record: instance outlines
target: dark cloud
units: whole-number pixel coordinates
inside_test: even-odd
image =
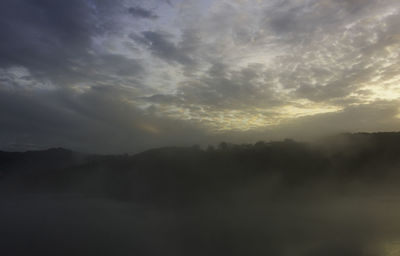
[[[83,81],[92,83],[100,83],[112,85],[117,85],[119,80],[120,81],[132,82],[130,83],[126,83],[133,87],[138,86],[141,84],[139,80],[145,75],[146,71],[142,64],[139,60],[128,58],[119,54],[98,54],[96,55],[91,55],[81,61],[75,62],[71,68],[70,79],[76,79],[76,81]]]
[[[143,97],[144,100],[148,102],[163,104],[171,104],[169,103],[175,104],[179,103],[180,99],[175,96],[177,95],[170,95],[158,94],[154,94],[154,95],[147,97]]]
[[[140,34],[141,35],[133,34],[130,36],[134,41],[145,46],[156,56],[168,62],[175,62],[179,63],[183,65],[193,65],[194,61],[186,51],[171,41],[172,37],[173,36],[160,32],[149,31],[145,31]]]
[[[266,67],[261,64],[256,64],[250,65],[239,70],[230,70],[228,65],[216,61],[208,70],[203,77],[194,81],[189,80],[182,84],[177,93],[188,103],[196,103],[201,105],[212,106],[223,109],[245,109],[249,106],[271,106],[279,104],[279,100],[273,91],[270,84],[266,83],[263,79],[263,73]]]
[[[128,10],[128,11],[133,17],[138,18],[156,19],[159,17],[153,12],[149,10],[139,7],[130,7]]]
[[[57,86],[65,86],[77,82],[99,80],[99,72],[103,78],[110,75],[135,75],[143,70],[138,61],[116,54],[97,53],[93,49],[93,38],[114,30],[108,21],[114,10],[120,2],[116,1],[114,6],[106,1],[71,1],[67,2],[42,0],[32,1],[17,0],[19,1],[1,1],[0,6],[0,33],[6,35],[0,43],[1,66],[6,68],[12,66],[21,66],[27,68],[36,78],[49,79]]]
[[[4,35],[0,41],[0,83],[3,102],[3,116],[8,116],[3,123],[5,134],[15,131],[12,138],[29,138],[36,143],[48,140],[55,145],[56,138],[79,136],[78,133],[88,134],[91,126],[98,127],[99,136],[87,136],[92,144],[108,133],[127,133],[136,138],[148,138],[140,135],[146,130],[154,135],[161,129],[155,127],[170,127],[171,123],[183,121],[188,127],[187,135],[182,141],[191,141],[196,130],[201,134],[223,129],[227,137],[236,134],[232,130],[255,128],[265,131],[290,122],[292,126],[313,130],[304,120],[313,116],[336,129],[325,129],[333,132],[361,127],[386,130],[395,128],[397,121],[396,109],[376,115],[382,104],[398,98],[398,91],[395,86],[400,68],[398,61],[398,4],[393,0],[384,1],[372,0],[271,1],[265,2],[254,1],[229,3],[217,0],[205,3],[189,1],[182,5],[174,5],[167,1],[131,1],[75,0],[67,2],[44,0],[5,0],[0,3],[0,33]],[[357,119],[357,111],[367,125],[347,123],[346,119]],[[55,123],[39,114],[47,109],[54,109],[48,114]],[[27,115],[24,126],[17,117]],[[365,117],[369,110],[377,121]],[[120,128],[107,127],[107,123],[116,123]],[[127,145],[133,141],[120,139],[121,144]],[[66,126],[77,133],[63,131]],[[84,141],[81,136],[70,141]],[[96,109],[108,115],[96,114]],[[104,125],[99,125],[100,120],[107,120]],[[28,133],[30,125],[33,131],[44,131]],[[55,134],[46,138],[45,134]],[[351,117],[345,118],[352,111]]]
[[[205,141],[205,132],[189,123],[177,120],[173,120],[140,110],[133,104],[128,101],[135,98],[135,94],[131,90],[108,86],[95,86],[80,92],[69,89],[34,92],[27,90],[10,91],[6,90],[0,90],[0,115],[1,137],[0,135],[1,148],[11,150],[25,144],[35,145],[38,149],[59,146],[89,152],[136,152],[151,147],[159,147],[163,145],[191,145],[195,143],[193,139],[195,135]]]
[[[345,6],[345,10],[350,13],[354,14],[358,12],[364,10],[362,9],[367,8],[375,2],[377,2],[373,0],[336,0],[334,1]]]
[[[370,10],[374,5],[377,6],[377,1],[370,0],[366,1],[352,0],[329,0],[317,1],[313,0],[308,2],[283,1],[279,4],[273,5],[273,7],[267,8],[264,20],[265,25],[280,36],[287,43],[291,43],[295,44],[301,42],[308,42],[313,38],[318,37],[322,34],[333,32],[337,32],[339,27],[354,21]]]
[[[345,80],[341,81],[324,86],[318,85],[314,86],[306,85],[301,85],[296,91],[296,96],[300,98],[306,98],[313,101],[318,102],[324,102],[331,101],[338,98],[343,98],[349,95],[352,91],[351,84],[347,84]]]
[[[56,66],[62,66],[66,59],[72,55],[86,54],[91,42],[91,37],[96,31],[96,26],[93,12],[87,1],[72,1],[68,2],[43,0],[31,1],[18,0],[16,1],[2,1],[0,4],[0,33],[4,36],[0,44],[0,54],[2,57],[0,62],[1,66],[20,65],[43,70]]]

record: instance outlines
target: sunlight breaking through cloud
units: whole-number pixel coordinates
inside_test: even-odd
[[[162,127],[175,123],[187,130],[185,141],[192,143],[194,137],[216,138],[238,132],[282,130],[282,125],[289,123],[297,127],[307,118],[320,119],[339,130],[359,131],[366,125],[349,127],[329,120],[335,113],[344,118],[357,107],[389,106],[385,115],[376,117],[375,123],[385,123],[381,130],[393,129],[398,119],[391,108],[400,100],[399,81],[400,66],[399,49],[400,3],[394,0],[310,0],[235,1],[217,0],[197,1],[125,0],[109,1],[86,0],[74,1],[67,6],[19,1],[3,1],[0,5],[1,22],[0,29],[6,36],[0,47],[0,97],[14,97],[14,102],[21,98],[28,98],[32,101],[22,100],[18,108],[29,109],[26,120],[35,119],[33,102],[48,105],[47,109],[67,113],[71,127],[83,126],[77,120],[86,119],[88,126],[96,127],[98,134],[107,134],[114,117],[121,121],[118,125],[119,135],[128,130],[128,137],[142,137],[141,133],[157,134],[141,127],[141,123],[155,124],[160,130],[171,131]],[[36,144],[52,120],[43,120],[43,126],[32,131],[28,122],[22,134],[27,134]],[[6,144],[16,142],[21,135],[15,134],[14,119],[11,115],[5,122],[7,129]],[[16,105],[3,103],[2,108],[9,113]],[[68,136],[69,132],[57,130],[54,138]],[[104,113],[96,113],[95,108],[104,109]],[[118,112],[113,116],[106,110]],[[35,19],[40,14],[44,19]],[[66,141],[76,140],[69,137]]]

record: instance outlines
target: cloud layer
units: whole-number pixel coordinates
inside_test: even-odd
[[[251,141],[276,137],[343,131],[383,131],[397,129],[399,122],[399,46],[400,4],[393,0],[318,0],[228,1],[222,0],[194,1],[142,1],[130,0],[106,1],[92,0],[63,2],[46,0],[7,0],[0,3],[0,31],[4,36],[0,43],[0,90],[1,120],[0,147],[4,149],[29,145],[44,147],[60,145],[81,149],[101,151],[132,152],[155,146],[174,144],[212,143],[225,138]]]

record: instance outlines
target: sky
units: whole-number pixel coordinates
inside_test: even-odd
[[[399,131],[400,123],[400,1],[394,0],[145,0],[1,0],[0,5],[0,150],[21,150],[63,147],[81,151],[105,153],[133,153],[155,147],[178,145],[213,144],[223,141],[238,143],[287,138],[303,139],[343,132]]]

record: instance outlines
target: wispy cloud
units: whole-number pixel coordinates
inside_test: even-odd
[[[52,109],[65,109],[66,117],[59,113],[60,120],[68,120],[69,114],[86,115],[84,109],[108,107],[131,122],[118,124],[119,134],[127,130],[137,132],[130,127],[144,127],[141,121],[130,118],[124,106],[136,116],[152,117],[143,123],[152,127],[171,122],[183,123],[182,127],[191,127],[182,141],[192,143],[198,132],[214,141],[242,130],[260,137],[258,131],[264,130],[271,135],[271,129],[281,130],[286,123],[301,124],[304,118],[316,119],[339,130],[361,130],[366,127],[382,130],[392,130],[399,117],[396,108],[400,93],[397,85],[400,80],[399,46],[400,38],[398,33],[400,4],[395,0],[381,1],[377,0],[267,1],[226,1],[222,0],[170,2],[156,0],[143,2],[135,1],[116,1],[112,4],[97,0],[71,1],[66,5],[42,0],[33,2],[23,1],[1,1],[0,6],[0,32],[6,35],[0,44],[0,93],[21,102],[21,109],[36,108],[31,101],[19,101],[20,97],[46,101]],[[333,115],[347,118],[345,113],[365,108],[374,109],[378,105],[387,109],[387,115],[376,115],[376,120],[366,120],[363,124],[355,122],[352,126],[338,124]],[[13,117],[1,130],[5,134],[12,132],[16,138],[28,133],[32,138],[36,136],[27,122],[22,128]],[[77,99],[95,92],[96,97],[110,99],[106,101],[81,101],[66,106],[61,99]],[[96,130],[101,115],[97,115],[86,124]],[[31,110],[25,114],[32,123],[37,116]],[[16,106],[3,104],[3,109],[10,114]],[[15,133],[5,127],[18,127],[22,133]],[[72,139],[67,133],[55,137],[65,137],[65,141]],[[170,136],[171,130],[165,129],[164,136]],[[44,120],[43,125],[50,125],[51,120]],[[74,109],[76,103],[83,107]],[[114,109],[116,102],[121,106]],[[301,129],[293,134],[303,133]]]

